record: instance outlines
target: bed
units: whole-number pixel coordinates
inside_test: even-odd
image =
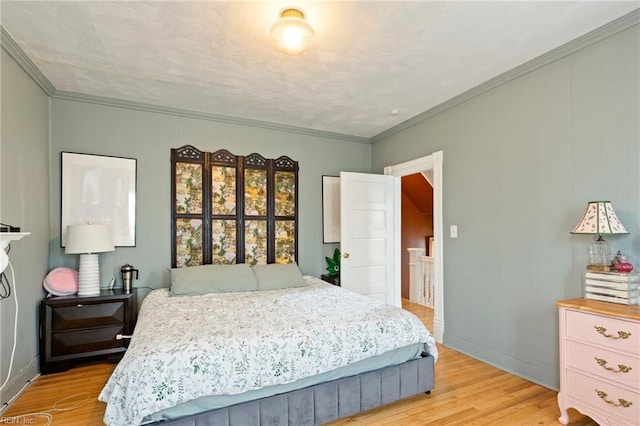
[[[182,425],[210,424],[233,425],[268,424],[299,425],[324,423],[403,398],[431,390],[433,386],[433,367],[438,355],[434,339],[418,318],[408,312],[342,289],[310,276],[295,278],[295,286],[283,278],[283,267],[295,275],[300,273],[295,264],[255,267],[235,265],[238,270],[255,272],[256,283],[232,284],[221,291],[209,292],[191,284],[181,293],[173,278],[171,289],[154,290],[144,300],[130,345],[99,396],[107,405],[104,420],[107,425],[162,424]],[[177,269],[181,274],[192,268],[208,275],[213,265]]]

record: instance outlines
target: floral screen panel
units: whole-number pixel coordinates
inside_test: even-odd
[[[245,214],[252,216],[267,216],[267,170],[259,169],[245,169],[245,176],[244,192],[245,196]]]
[[[177,219],[176,224],[176,233],[175,237],[176,251],[176,267],[195,266],[203,264],[203,223],[201,219]]]
[[[291,263],[295,262],[295,234],[295,221],[291,220],[275,220],[275,263]]]
[[[235,215],[236,211],[236,167],[213,166],[211,169],[212,198],[211,205],[213,215]]]
[[[245,263],[251,265],[267,263],[267,250],[268,244],[267,235],[267,222],[264,220],[247,220],[245,223]]]
[[[212,152],[203,152],[188,144],[171,150],[172,180],[172,250],[171,267],[181,267],[205,264],[228,264],[241,263],[256,264],[297,262],[298,230],[298,163],[286,156],[268,159],[255,152],[246,156],[236,155],[223,149]]]
[[[212,264],[232,264],[236,263],[237,254],[236,251],[236,220],[212,220]]]
[[[176,206],[175,204],[176,213],[185,214],[198,214],[202,212],[203,202],[202,172],[203,168],[201,164],[189,163],[176,163],[176,173],[175,177],[176,193]]]
[[[295,175],[293,172],[279,171],[274,172],[275,188],[275,216],[295,216],[296,198],[296,182]]]

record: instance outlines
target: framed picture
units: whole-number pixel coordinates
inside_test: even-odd
[[[340,178],[336,176],[322,176],[323,225],[323,243],[340,243]]]
[[[136,246],[136,174],[137,160],[129,158],[62,152],[61,167],[61,248],[66,246],[66,230],[68,225],[85,224],[110,224],[112,228],[115,246]]]

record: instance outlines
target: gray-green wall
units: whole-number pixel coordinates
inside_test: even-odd
[[[189,144],[203,151],[226,149],[237,155],[246,155],[256,152],[268,158],[276,158],[284,154],[299,162],[299,264],[303,273],[319,276],[325,265],[324,256],[330,254],[334,247],[322,243],[321,175],[337,175],[341,171],[370,172],[371,145],[269,129],[95,104],[61,99],[52,99],[52,155],[50,161],[52,188],[50,214],[50,267],[63,266],[77,267],[77,256],[65,255],[60,246],[60,152],[66,151],[137,158],[137,247],[120,247],[113,252],[100,254],[102,283],[107,284],[110,276],[115,276],[120,285],[119,272],[121,266],[128,263],[140,270],[139,280],[134,285],[153,287],[169,286],[167,269],[170,265],[171,200],[170,195],[170,149]]]
[[[324,271],[324,255],[330,255],[334,246],[321,244],[321,175],[343,171],[382,172],[383,167],[444,150],[444,226],[459,225],[459,239],[444,238],[445,264],[445,344],[549,387],[558,387],[556,300],[581,295],[581,277],[590,238],[568,234],[591,199],[611,199],[630,236],[608,238],[616,248],[630,253],[640,268],[640,217],[639,31],[637,25],[487,92],[370,145],[258,127],[240,125],[48,97],[2,49],[0,170],[0,221],[19,225],[32,235],[12,244],[11,261],[15,268],[19,303],[18,344],[9,383],[0,396],[1,405],[37,373],[37,306],[43,294],[40,282],[49,269],[58,266],[77,266],[77,257],[65,255],[59,246],[60,202],[60,151],[68,151],[138,158],[137,246],[101,255],[103,284],[126,263],[132,263],[142,271],[137,286],[166,287],[170,234],[169,148],[189,144],[210,152],[224,147],[239,156],[257,152],[269,158],[286,155],[300,162],[300,266],[304,272],[317,275]],[[7,376],[13,338],[14,303],[12,299],[0,301],[0,371],[3,382]]]
[[[607,238],[615,248],[632,255],[640,268],[640,105],[639,28],[634,26],[481,94],[374,143],[372,155],[372,172],[380,172],[385,167],[444,150],[443,183],[445,345],[551,388],[558,388],[558,325],[555,300],[582,296],[582,274],[587,261],[587,248],[593,237],[568,234],[591,200],[611,200],[617,213],[631,235]],[[458,239],[449,238],[449,225],[458,225]]]
[[[0,394],[0,408],[19,392],[26,383],[37,375],[38,343],[37,308],[43,295],[41,283],[48,266],[49,210],[49,98],[2,48],[1,61],[0,167],[0,222],[20,226],[22,231],[32,234],[12,243],[9,258],[15,272],[15,281],[11,281],[11,273],[8,267],[5,272],[9,278],[13,293],[9,299],[0,300],[0,385],[8,378],[14,338],[14,321],[16,310],[14,294],[17,294],[18,308],[17,344],[9,381]]]

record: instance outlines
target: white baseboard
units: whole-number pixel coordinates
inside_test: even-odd
[[[434,318],[434,326],[433,335],[436,342],[441,344],[443,343],[444,329],[444,321],[437,319]]]
[[[22,394],[36,378],[40,376],[38,367],[39,363],[39,357],[37,357],[16,374],[14,378],[7,383],[0,396],[0,415],[6,411]]]

